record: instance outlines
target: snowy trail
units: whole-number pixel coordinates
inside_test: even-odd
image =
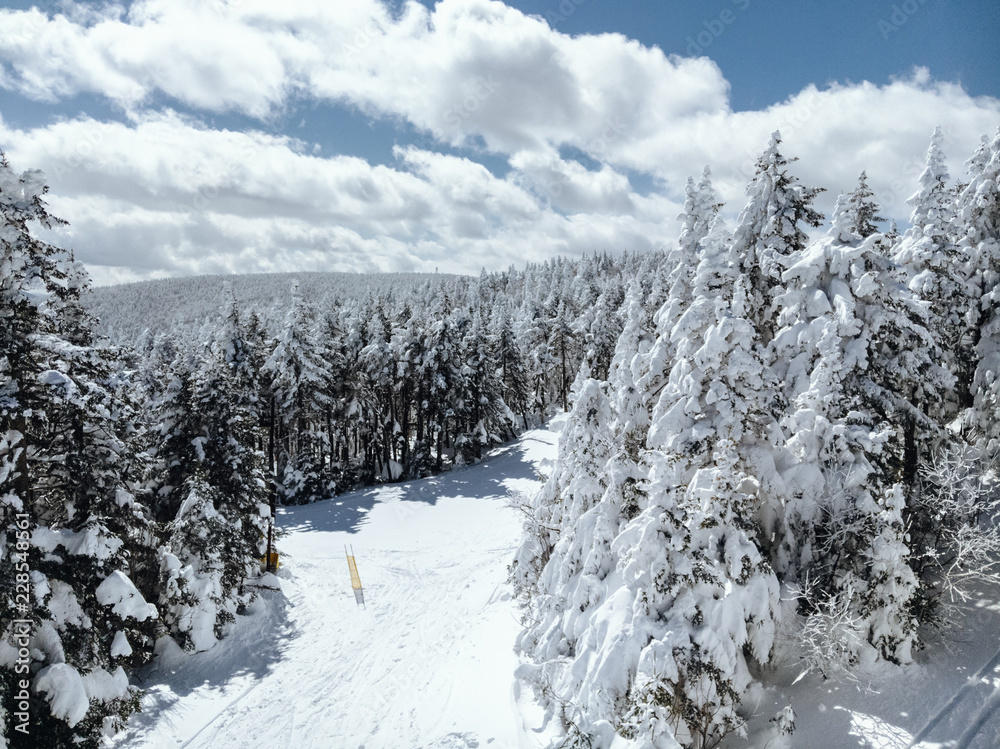
[[[241,617],[233,632],[212,651],[192,657],[169,653],[162,659],[139,715],[115,745],[151,749],[251,747],[354,748],[526,749],[537,745],[512,696],[513,671],[518,663],[511,649],[520,623],[505,583],[506,569],[520,534],[519,517],[504,501],[508,490],[533,490],[538,462],[554,458],[555,434],[538,429],[494,453],[482,465],[426,480],[366,490],[281,513],[280,523],[289,533],[280,541],[282,593],[265,592],[252,616]],[[368,608],[355,605],[343,545],[353,544]]]
[[[957,749],[969,749],[982,729],[991,718],[1000,716],[1000,685],[993,684],[989,679],[1000,670],[1000,649],[991,660],[987,663],[957,691],[914,737],[907,746],[908,749],[926,746],[926,742],[943,722],[955,715],[958,706],[968,695],[979,694],[979,700],[983,700],[984,685],[989,684],[993,687],[992,691],[986,694],[984,703],[969,726],[962,734],[957,745]]]

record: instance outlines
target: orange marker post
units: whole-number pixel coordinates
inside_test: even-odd
[[[363,590],[353,553],[353,546],[348,553],[348,547],[345,544],[345,552],[347,559],[351,578],[351,582],[356,598],[356,602],[366,608],[364,600]]]

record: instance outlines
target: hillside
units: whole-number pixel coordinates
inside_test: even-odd
[[[368,274],[306,272],[290,274],[282,273],[195,276],[146,281],[95,288],[82,299],[88,310],[100,320],[100,330],[119,343],[132,343],[147,329],[155,333],[172,329],[194,332],[207,321],[216,321],[226,301],[224,290],[228,283],[243,311],[255,312],[268,322],[280,320],[285,306],[289,303],[292,284],[298,282],[302,295],[321,308],[336,302],[364,300],[369,297],[380,298],[408,292],[424,285],[445,283],[462,277],[445,274],[405,273]],[[272,313],[278,307],[280,312]]]

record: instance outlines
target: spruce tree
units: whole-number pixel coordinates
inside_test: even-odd
[[[992,140],[985,138],[968,164],[970,181],[958,198],[957,232],[962,254],[968,259],[967,276],[972,300],[965,318],[973,349],[971,386],[969,390],[968,409],[964,417],[966,428],[972,439],[981,444],[991,456],[1000,452],[1000,129]]]
[[[128,576],[142,565],[148,523],[133,495],[131,416],[113,372],[114,353],[95,344],[90,321],[78,301],[89,284],[84,270],[61,250],[32,236],[36,226],[50,229],[60,222],[48,213],[43,197],[48,190],[39,171],[17,174],[0,153],[0,493],[0,572],[5,583],[0,613],[4,639],[10,644],[15,620],[30,621],[28,672],[15,673],[15,662],[0,666],[5,735],[17,747],[24,735],[5,730],[14,723],[5,713],[13,701],[11,692],[22,678],[30,682],[31,745],[97,747],[137,708],[138,692],[129,685],[126,669],[148,660],[152,644],[150,625],[157,615]],[[116,596],[127,589],[130,606]]]
[[[739,260],[740,270],[748,279],[747,315],[759,331],[765,347],[773,337],[777,327],[777,310],[773,299],[781,293],[781,275],[788,266],[796,261],[808,238],[804,227],[819,227],[823,218],[812,206],[813,201],[824,189],[802,186],[796,176],[789,174],[787,166],[798,159],[787,159],[778,151],[781,141],[780,132],[775,132],[756,166],[756,173],[746,190],[748,202],[740,214],[733,238],[734,250]]]
[[[776,564],[788,580],[809,579],[815,587],[805,604],[808,615],[820,615],[836,599],[866,626],[865,638],[881,657],[907,662],[916,639],[916,620],[923,602],[914,571],[920,551],[915,537],[911,546],[905,539],[905,523],[915,535],[921,520],[905,505],[906,489],[913,483],[918,457],[913,436],[920,433],[931,442],[942,437],[942,426],[926,416],[924,407],[941,401],[954,379],[941,365],[937,347],[927,327],[926,307],[894,276],[894,266],[877,250],[878,234],[864,240],[853,231],[853,219],[843,197],[838,201],[829,235],[813,243],[783,277],[788,290],[781,298],[783,327],[772,345],[777,358],[791,363],[783,375],[792,412],[785,425],[790,437],[788,445],[799,462],[785,472],[790,498],[784,518],[785,537]],[[844,657],[855,659],[862,655],[856,647]]]
[[[879,207],[874,198],[874,193],[868,185],[866,171],[862,171],[859,177],[857,187],[847,196],[846,213],[850,218],[851,230],[862,238],[866,238],[879,231],[876,224],[886,220],[879,216]]]
[[[956,391],[942,406],[944,412],[935,415],[942,420],[951,420],[959,409],[971,405],[970,383],[975,366],[973,335],[967,317],[970,307],[977,306],[968,277],[970,259],[965,250],[954,241],[954,223],[956,215],[955,196],[948,184],[949,177],[942,147],[943,133],[936,127],[927,153],[925,168],[919,178],[920,189],[907,200],[913,207],[910,227],[895,249],[894,260],[904,270],[909,288],[928,304],[931,310],[930,329],[940,347],[947,367],[956,378]]]
[[[741,273],[722,222],[717,219],[700,247],[700,261],[692,281],[692,303],[671,330],[678,356],[652,414],[648,440],[650,473],[645,488],[649,505],[622,534],[629,542],[623,565],[626,584],[642,596],[644,617],[657,623],[654,637],[639,657],[626,719],[626,735],[672,736],[686,746],[703,746],[739,725],[735,710],[750,679],[746,658],[768,663],[777,615],[778,581],[759,545],[758,508],[778,477],[768,458],[773,422],[770,406],[775,385],[755,345],[756,333],[746,314],[748,281]]]
[[[193,400],[202,420],[199,461],[206,483],[216,491],[218,502],[215,508],[226,521],[229,532],[221,552],[227,568],[223,584],[228,588],[241,589],[245,579],[255,572],[264,549],[270,513],[269,492],[263,468],[263,455],[256,447],[260,384],[254,365],[250,343],[246,337],[234,295],[230,294],[222,328],[216,336],[210,355],[200,371]]]
[[[505,307],[495,315],[493,324],[496,331],[496,344],[494,356],[498,370],[502,397],[507,406],[512,412],[520,417],[524,428],[528,427],[527,415],[531,409],[531,392],[529,378],[514,330],[509,310]]]
[[[321,425],[328,392],[326,373],[315,337],[312,312],[300,296],[297,282],[292,288],[292,302],[287,313],[284,328],[262,370],[270,380],[277,413],[278,436],[276,451],[276,465],[279,496],[284,503],[301,504],[325,497],[334,489],[324,479],[324,467],[319,459],[323,452],[321,443],[325,438]]]

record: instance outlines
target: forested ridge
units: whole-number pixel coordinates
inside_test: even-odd
[[[1000,542],[993,519],[997,498],[990,466],[1000,444],[1000,136],[983,140],[960,183],[951,183],[936,132],[914,197],[912,227],[901,234],[885,225],[865,176],[838,201],[828,232],[812,203],[820,190],[800,183],[776,133],[760,159],[734,230],[725,225],[708,171],[688,184],[679,244],[669,250],[562,259],[472,278],[444,276],[323,293],[287,280],[288,296],[278,304],[209,290],[216,315],[146,328],[105,319],[115,342],[101,336],[87,305],[88,274],[70,253],[37,239],[37,227],[51,225],[41,173],[1,165],[0,499],[3,513],[3,690],[13,690],[19,676],[14,620],[31,621],[30,688],[35,743],[95,747],[137,708],[139,691],[127,679],[152,658],[158,638],[168,634],[190,651],[210,648],[249,602],[277,503],[306,503],[363,485],[422,477],[481,459],[485,452],[559,409],[569,411],[557,462],[541,494],[522,500],[527,532],[510,574],[525,607],[521,676],[563,721],[573,746],[605,746],[616,733],[643,746],[707,747],[740,726],[740,698],[772,656],[778,623],[794,627],[806,644],[800,656],[811,669],[848,670],[877,659],[910,662],[924,624],[944,621],[968,574],[992,575]],[[137,311],[107,293],[101,307],[121,319]],[[17,746],[14,715],[6,714],[7,740]]]

